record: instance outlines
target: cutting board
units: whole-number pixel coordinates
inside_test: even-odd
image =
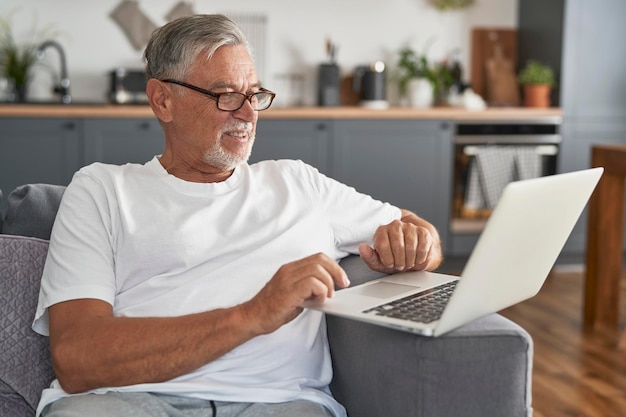
[[[513,65],[511,60],[504,57],[501,46],[498,42],[494,42],[493,47],[494,50],[493,57],[488,59],[485,64],[487,91],[487,102],[492,106],[518,106],[520,101],[519,96],[519,90]]]
[[[498,28],[473,28],[472,33],[471,70],[471,86],[474,92],[480,95],[491,105],[519,105],[519,89],[515,77],[515,70],[517,66],[517,33],[516,29]]]

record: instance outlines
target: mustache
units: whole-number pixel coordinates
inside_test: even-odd
[[[222,127],[222,132],[233,131],[243,131],[252,132],[254,127],[252,123],[248,122],[238,121],[240,122],[232,122]]]

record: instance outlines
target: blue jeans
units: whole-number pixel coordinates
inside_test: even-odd
[[[42,417],[193,417],[213,417],[213,408],[211,401],[184,397],[145,393],[129,393],[111,392],[103,395],[92,394],[78,395],[60,399],[48,405],[42,412]],[[324,406],[312,402],[300,400],[286,403],[239,403],[214,401],[216,417],[327,417],[332,416]]]

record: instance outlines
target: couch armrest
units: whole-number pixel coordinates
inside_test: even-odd
[[[331,388],[334,395],[346,408],[350,417],[482,417],[491,416],[532,417],[531,394],[532,340],[527,332],[518,325],[499,315],[494,314],[475,321],[437,338],[424,337],[338,317],[327,316],[329,340],[333,359],[334,377]],[[342,265],[353,283],[360,281],[355,274],[365,266],[359,260],[347,259]],[[365,271],[367,279],[377,274]]]
[[[35,333],[31,327],[37,304],[41,277],[48,249],[48,242],[40,239],[20,236],[0,235],[0,417],[21,417],[34,416],[43,389],[49,386],[54,377],[48,344],[48,338]]]

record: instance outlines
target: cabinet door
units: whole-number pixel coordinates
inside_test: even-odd
[[[559,158],[561,171],[566,172],[591,167],[591,149],[594,144],[624,144],[626,140],[626,86],[624,72],[626,65],[626,56],[617,45],[626,37],[626,26],[623,21],[626,14],[626,3],[622,0],[597,0],[592,2],[581,0],[567,0],[565,19],[562,83],[562,106],[564,111],[563,134],[564,140]],[[586,239],[588,211],[585,210],[565,246],[563,253],[585,253]]]
[[[266,160],[285,159],[299,159],[315,167],[322,172],[328,174],[329,143],[331,122],[323,120],[308,120],[262,119],[258,122],[255,142],[250,159],[250,163]]]
[[[157,119],[148,119],[132,118],[126,119],[108,118],[100,119],[85,119],[85,157],[86,163],[101,162],[115,164],[136,163],[145,163],[164,151],[164,135]]]
[[[590,123],[573,120],[563,124],[562,131],[565,139],[560,147],[559,158],[559,172],[569,172],[589,168],[591,164],[592,148],[594,144],[607,144],[624,145],[626,137],[626,123]],[[569,237],[563,250],[563,254],[580,254],[585,252],[586,246],[588,215],[588,207],[586,207]],[[624,247],[626,247],[626,224],[624,230]],[[614,198],[624,198],[619,195]]]
[[[624,81],[624,70],[626,66],[626,57],[620,44],[626,37],[626,26],[623,21],[626,16],[626,3],[622,0],[567,0],[565,10],[565,17],[562,83],[562,105],[566,118],[592,118],[601,123],[623,122],[626,111],[626,85]]]
[[[445,248],[447,239],[450,217],[452,154],[452,124],[446,121],[420,120],[344,120],[335,122],[333,133],[332,174],[334,178],[354,187],[359,191],[371,195],[375,198],[415,212],[435,225],[439,231]]]
[[[80,140],[82,124],[79,120],[60,118],[0,118],[0,189],[4,194],[1,212],[6,213],[6,199],[9,193],[19,185],[31,183],[45,183],[63,185],[67,185],[76,171],[82,166],[82,144]]]

